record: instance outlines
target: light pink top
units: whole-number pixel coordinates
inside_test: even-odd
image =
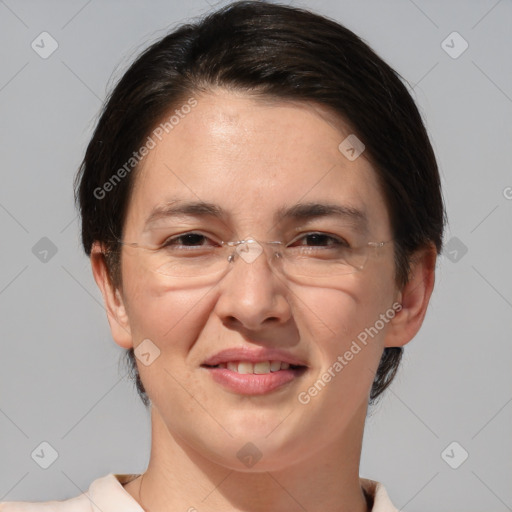
[[[76,497],[65,500],[57,500],[42,502],[35,502],[13,501],[0,503],[0,512],[145,512],[136,500],[124,489],[123,485],[137,477],[139,475],[121,474],[110,473],[93,481],[87,491]],[[372,512],[398,512],[391,502],[383,485],[378,482],[360,478],[361,485],[368,494],[373,497],[374,501]]]

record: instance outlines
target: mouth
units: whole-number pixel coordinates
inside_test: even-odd
[[[213,381],[222,386],[226,390],[237,395],[264,395],[280,389],[281,390],[300,380],[307,370],[307,366],[291,364],[291,363],[274,360],[254,362],[246,361],[232,361],[222,362],[215,365],[204,364],[200,366],[209,374]]]
[[[249,361],[233,361],[223,362],[216,365],[211,365],[203,364],[202,367],[207,368],[216,368],[225,369],[240,374],[252,374],[259,375],[273,373],[285,370],[298,370],[307,368],[303,365],[296,365],[281,361],[273,360],[275,361],[263,361],[254,363]]]

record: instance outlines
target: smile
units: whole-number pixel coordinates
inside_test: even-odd
[[[244,361],[228,361],[214,366],[210,365],[202,365],[201,368],[205,369],[214,381],[227,390],[239,395],[263,395],[284,387],[300,378],[307,370],[306,366],[293,365],[287,362],[275,361],[263,361],[255,363]]]
[[[301,367],[297,365],[292,365],[286,362],[276,361],[265,361],[254,363],[247,361],[228,361],[230,362],[223,363],[213,366],[204,365],[213,368],[226,368],[231,371],[241,374],[266,374],[283,370],[296,369]]]

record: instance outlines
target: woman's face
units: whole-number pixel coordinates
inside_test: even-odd
[[[187,277],[171,277],[155,271],[153,252],[124,246],[122,254],[122,297],[126,314],[127,339],[116,341],[125,348],[145,343],[138,365],[142,382],[154,406],[174,439],[215,462],[234,469],[251,469],[244,455],[262,456],[255,467],[259,470],[279,469],[340,443],[366,411],[369,393],[399,293],[395,286],[392,243],[371,254],[363,271],[314,279],[290,279],[271,266],[264,252],[254,259],[239,257],[229,264],[229,270],[216,282]],[[306,245],[325,245],[325,238],[307,237],[308,233],[344,234],[350,243],[380,242],[392,239],[389,217],[375,172],[363,153],[358,159],[338,148],[351,131],[322,111],[303,104],[257,101],[246,95],[221,90],[196,97],[198,104],[167,133],[163,130],[138,172],[125,224],[124,241],[157,245],[172,235],[190,232],[205,236],[188,238],[188,244],[215,246],[218,241],[243,240],[252,237],[259,241],[293,240]],[[277,213],[295,206],[314,203],[353,208],[364,215],[289,216],[279,221]],[[212,203],[222,213],[220,217],[207,212],[163,216],[146,223],[155,208],[192,202]],[[254,370],[246,363],[254,357],[261,363],[255,370],[269,373],[267,361],[301,362],[302,369],[282,369],[265,375],[236,373]],[[226,369],[205,366],[207,360],[227,349],[246,349],[250,354],[221,355],[220,360],[234,359]]]

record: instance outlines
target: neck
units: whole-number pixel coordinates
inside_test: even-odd
[[[337,446],[329,445],[315,453],[313,457],[278,470],[254,472],[237,471],[213,462],[171,435],[158,411],[152,407],[152,444],[150,462],[144,476],[124,487],[139,503],[146,512],[157,512],[163,510],[176,510],[210,512],[225,510],[236,512],[261,512],[285,510],[289,512],[318,512],[327,510],[339,512],[367,512],[369,508],[359,481],[359,465],[366,408],[362,408],[340,437]]]

